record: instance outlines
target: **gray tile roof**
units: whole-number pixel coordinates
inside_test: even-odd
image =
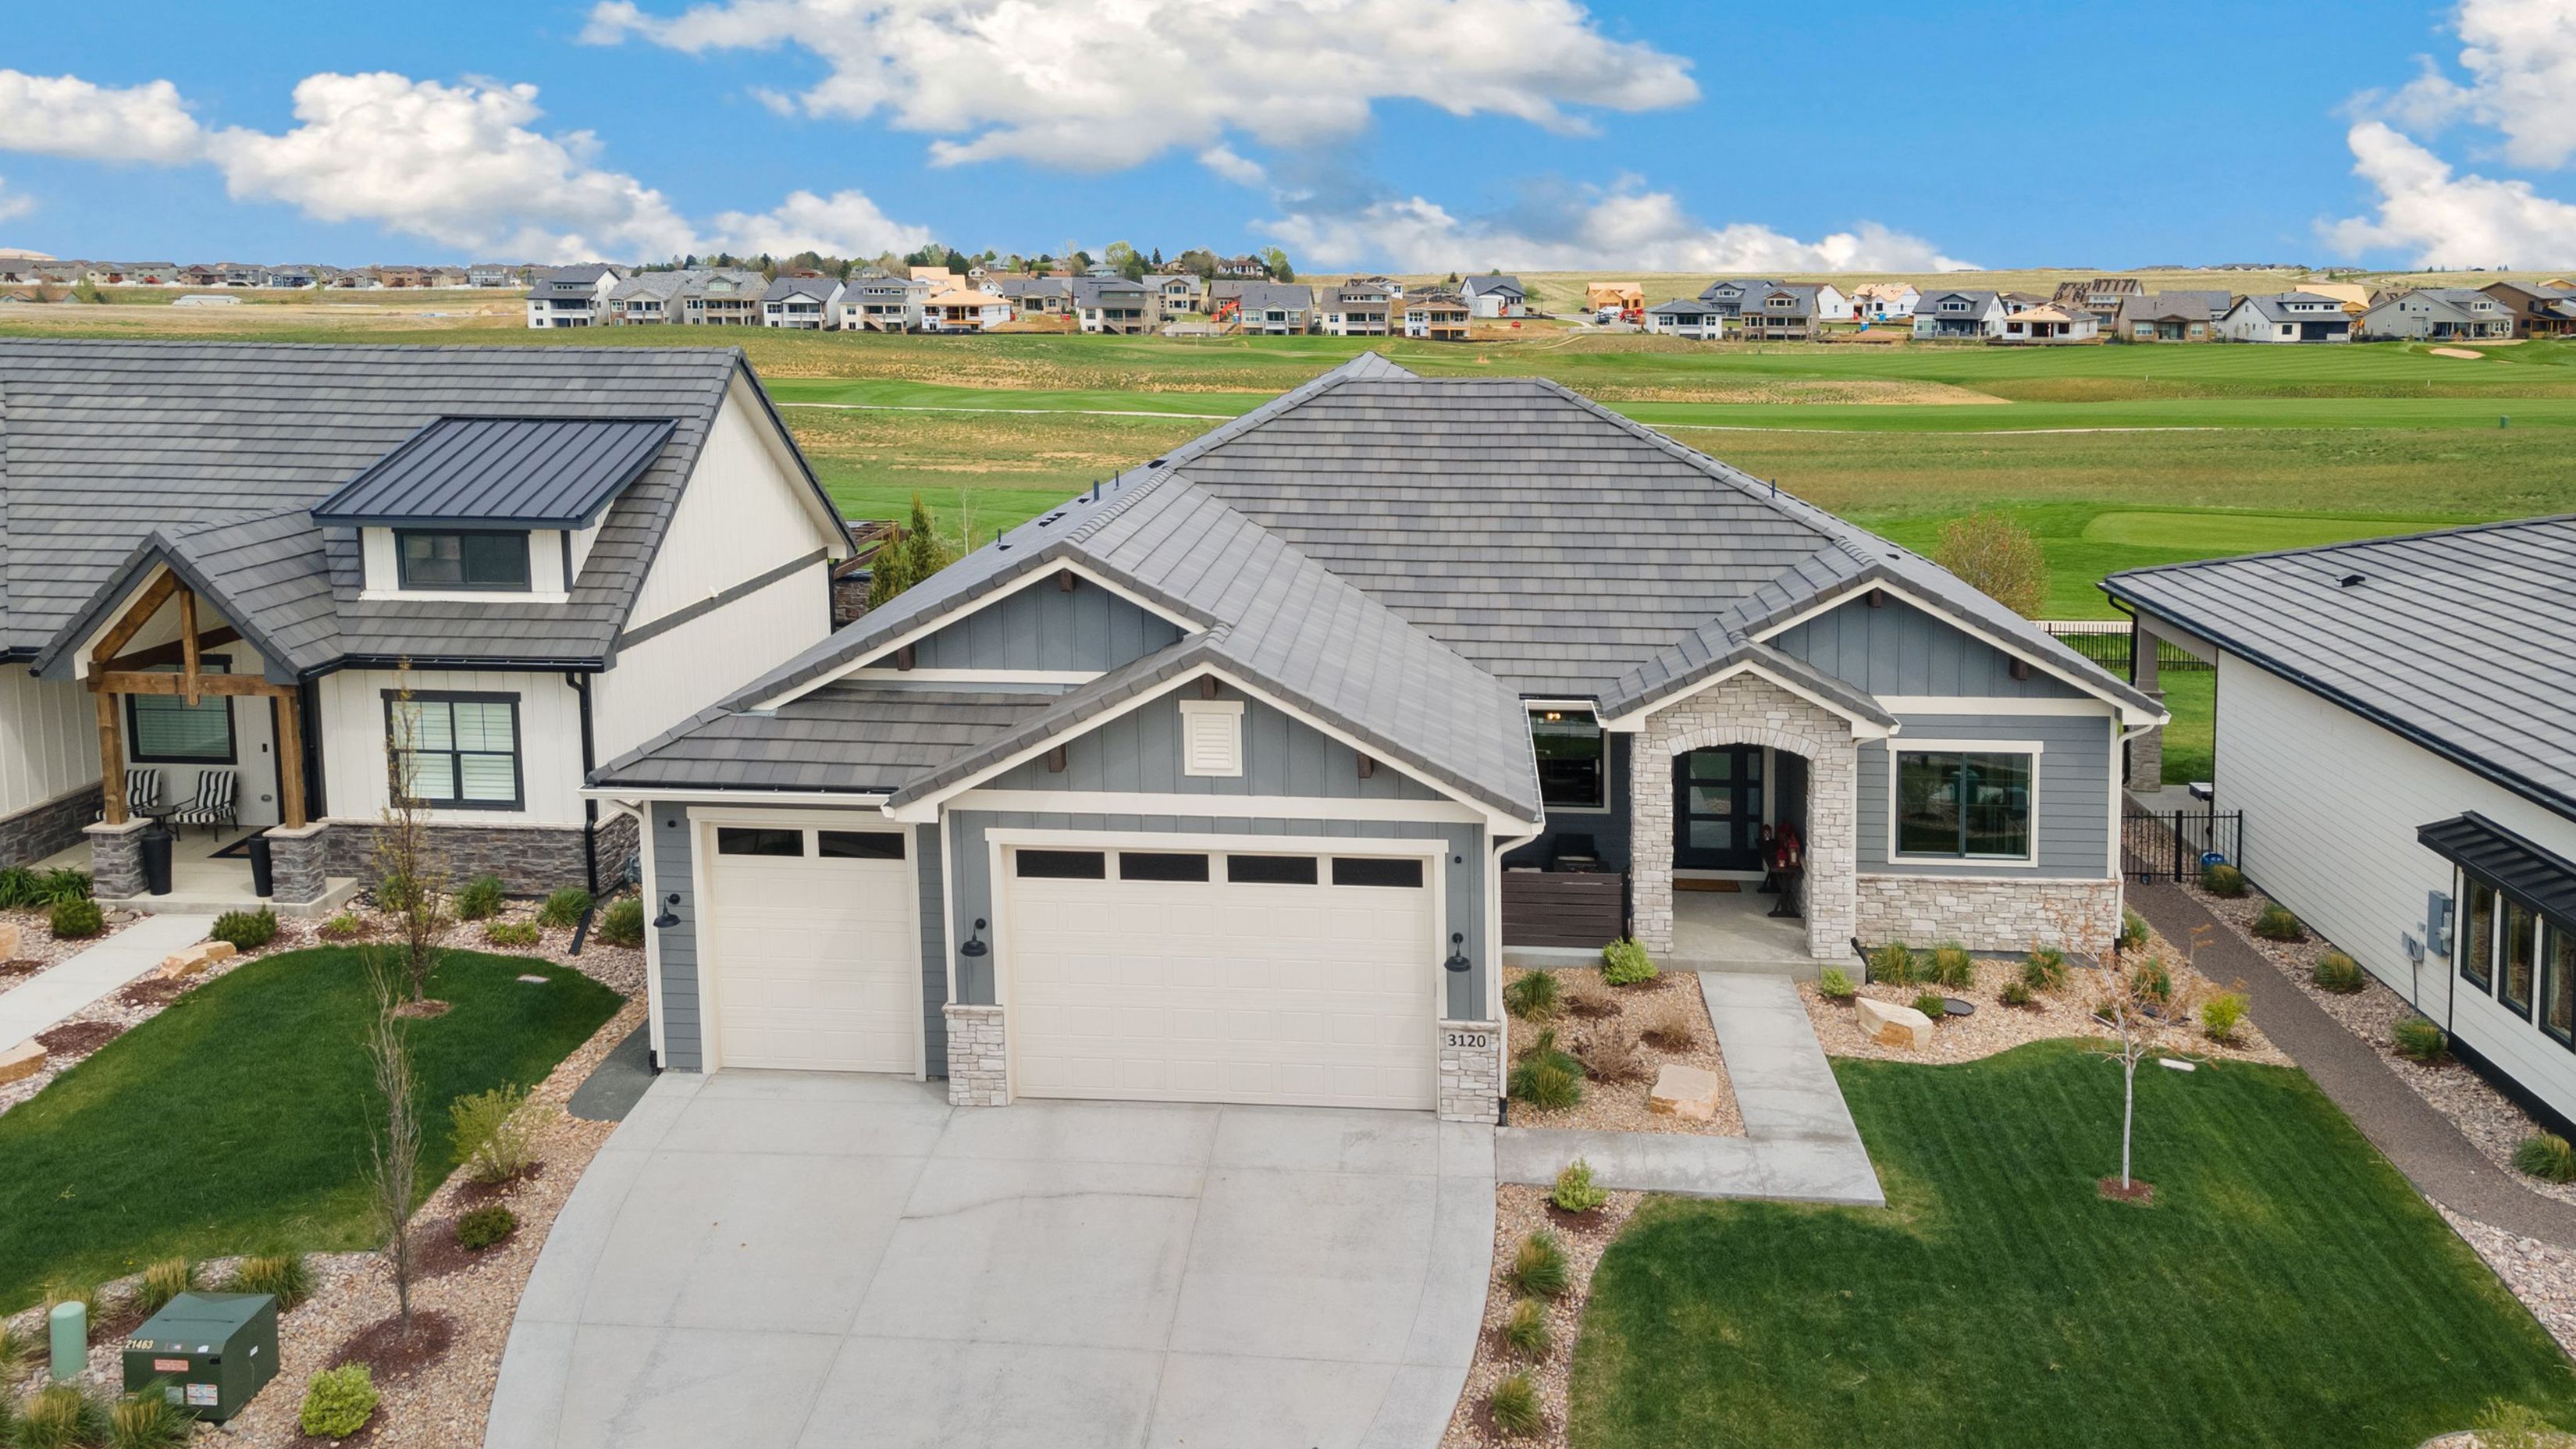
[[[359,659],[595,664],[608,656],[729,385],[748,368],[735,348],[438,347],[0,339],[0,644],[11,657],[53,662],[88,615],[103,615],[148,549],[175,545],[222,578],[257,586],[240,600],[218,599],[238,626],[298,641],[288,661],[301,671]],[[672,418],[670,441],[601,517],[599,535],[567,603],[364,601],[356,529],[312,526],[306,511],[439,418],[474,414],[566,418]],[[319,586],[331,595],[330,623],[310,617]],[[253,597],[288,611],[260,618]]]
[[[2562,516],[2118,573],[2103,582],[2106,593],[2203,635],[2238,655],[2558,812],[2576,818],[2576,713],[2568,709],[2568,682],[2576,672],[2576,519]]]
[[[1313,288],[1302,284],[1289,284],[1262,282],[1245,282],[1237,285],[1232,294],[1239,297],[1242,311],[1293,310],[1311,309],[1314,302]],[[1220,300],[1227,294],[1219,292]]]
[[[777,713],[744,713],[715,708],[704,711],[596,772],[597,783],[621,787],[714,789],[743,788],[850,793],[890,792],[967,750],[982,745],[1057,703],[1050,693],[995,693],[839,682],[818,689]]]
[[[1470,297],[1491,292],[1508,296],[1526,296],[1525,289],[1517,276],[1505,274],[1482,274],[1466,277],[1461,283],[1462,291]]]
[[[2209,290],[2180,290],[2143,295],[2128,295],[2121,299],[2118,318],[2123,323],[2145,320],[2215,321],[2228,310],[2232,297],[2229,292]]]
[[[842,285],[837,279],[822,276],[802,277],[781,276],[772,281],[764,293],[764,301],[781,301],[799,297],[828,300]]]
[[[2294,291],[2276,294],[2246,295],[2239,305],[2249,306],[2266,319],[2276,321],[2310,320],[2344,316],[2341,300],[2313,293]],[[2328,304],[2333,309],[2331,313],[2322,310],[2290,311],[2293,304],[2310,308],[2317,304]]]
[[[674,420],[467,417],[444,417],[428,425],[309,511],[319,524],[504,523],[559,529],[589,528],[604,507],[659,457],[675,426]]]

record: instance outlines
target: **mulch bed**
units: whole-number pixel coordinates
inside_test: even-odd
[[[130,983],[119,992],[118,1000],[125,1005],[137,1007],[149,1007],[166,1005],[185,992],[192,983],[185,979],[173,979],[149,976]]]
[[[33,974],[44,969],[47,963],[30,959],[13,959],[0,962],[0,979],[4,979]]]
[[[71,1022],[39,1034],[35,1039],[49,1055],[70,1059],[82,1058],[93,1053],[123,1033],[125,1028],[115,1023],[94,1020]]]
[[[414,1272],[417,1278],[424,1281],[441,1277],[473,1266],[493,1256],[517,1236],[518,1228],[502,1239],[481,1249],[467,1249],[455,1239],[456,1216],[414,1223]]]
[[[437,1362],[454,1342],[457,1325],[452,1315],[436,1310],[425,1309],[414,1312],[407,1327],[398,1316],[387,1317],[359,1331],[342,1345],[326,1366],[336,1368],[352,1362],[365,1362],[377,1384],[405,1376]]]
[[[505,1198],[521,1185],[535,1180],[544,1174],[545,1162],[537,1161],[519,1173],[495,1183],[486,1184],[467,1179],[463,1180],[454,1191],[454,1200],[462,1208],[468,1209]]]
[[[2106,1177],[2099,1180],[2098,1185],[2100,1195],[2104,1200],[2131,1203],[2143,1206],[2152,1205],[2155,1189],[2153,1184],[2135,1180],[2124,1188],[2116,1178]]]
[[[1551,1201],[1544,1207],[1548,1220],[1561,1231],[1586,1234],[1596,1234],[1606,1231],[1613,1221],[1614,1216],[1606,1204],[1579,1213],[1569,1212],[1558,1207]]]

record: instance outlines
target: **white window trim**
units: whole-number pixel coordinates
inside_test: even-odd
[[[2040,863],[2038,858],[2045,743],[2031,740],[1953,740],[1892,737],[1887,739],[1885,859],[1891,867],[1905,865],[1938,865],[2036,871]],[[1898,758],[1904,753],[1944,753],[2026,754],[2030,760],[2030,854],[2020,857],[1949,855],[1912,855],[1899,853]]]
[[[1244,704],[1241,700],[1182,699],[1177,702],[1182,722],[1181,761],[1184,775],[1196,777],[1241,778],[1246,770],[1243,731]],[[1223,766],[1201,767],[1197,751],[1201,731],[1212,726],[1201,721],[1220,722],[1228,747],[1228,758]]]

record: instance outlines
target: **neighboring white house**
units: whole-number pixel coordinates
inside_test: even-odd
[[[835,324],[837,305],[843,293],[843,284],[835,278],[816,276],[796,277],[782,276],[773,281],[762,297],[762,322],[765,327],[794,330],[828,330]]]
[[[2006,314],[1996,340],[2010,344],[2037,345],[2058,345],[2099,341],[2100,320],[2088,310],[2068,304],[2052,302]]]
[[[2465,288],[2419,288],[2385,300],[2363,312],[2358,325],[2362,340],[2487,341],[2510,339],[2514,334],[2516,315],[2494,297],[2481,290]]]
[[[1385,286],[1372,282],[1355,280],[1319,289],[1316,298],[1319,332],[1334,336],[1386,336],[1392,331],[1396,299]]]
[[[2152,635],[2163,637],[2216,666],[2214,811],[2243,813],[2238,862],[2250,880],[2450,1034],[2456,1052],[2567,1128],[2576,1115],[2576,714],[2568,708],[2568,682],[2576,677],[2576,597],[2565,587],[2576,551],[2576,520],[2548,518],[2115,574],[2103,587],[2136,611],[2143,689],[2154,689]]]
[[[599,326],[608,322],[608,300],[624,274],[621,269],[606,264],[590,263],[549,269],[533,283],[526,299],[527,325],[533,329]]]
[[[1831,283],[1812,284],[1787,284],[1811,292],[1815,319],[1820,322],[1855,320],[1857,313],[1856,302]]]
[[[2242,297],[2220,319],[2217,330],[2223,340],[2256,343],[2342,343],[2352,341],[2354,322],[2341,299],[2304,291]]]
[[[1700,340],[1719,340],[1723,335],[1728,313],[1715,304],[1692,299],[1675,299],[1647,309],[1645,317],[1646,330]]]
[[[1913,335],[1920,340],[1977,339],[2000,335],[2008,310],[2000,294],[1990,289],[1930,292],[1919,297],[1912,319]]]
[[[952,283],[935,290],[922,300],[922,329],[936,332],[982,332],[1012,321],[1012,310],[1007,300],[998,294],[971,289]]]
[[[1490,274],[1467,277],[1461,285],[1461,295],[1469,304],[1473,316],[1482,319],[1519,318],[1528,315],[1526,290],[1516,276]]]
[[[89,551],[8,549],[0,730],[0,858],[22,863],[90,837],[101,897],[138,896],[137,838],[122,787],[103,793],[97,700],[116,723],[108,780],[141,770],[162,805],[217,799],[228,809],[180,844],[192,857],[263,827],[276,862],[275,904],[290,912],[344,899],[367,864],[388,796],[389,751],[429,810],[455,875],[499,874],[514,892],[610,883],[634,849],[634,827],[580,795],[586,768],[676,725],[716,696],[822,639],[831,627],[829,567],[851,547],[841,522],[737,350],[330,346],[0,342],[0,385],[11,399],[10,520],[78,513],[97,520]],[[194,620],[202,692],[189,699],[185,626]],[[240,872],[230,903],[255,906],[247,861],[213,860]],[[255,447],[267,465],[248,474],[221,461]],[[194,378],[183,394],[155,384],[177,366]]]
[[[848,280],[838,303],[838,328],[845,331],[903,332],[921,329],[924,320],[923,303],[933,289],[930,284],[905,277],[895,277],[872,267]]]
[[[1912,317],[1921,294],[1911,283],[1865,283],[1856,287],[1852,295],[1854,313],[1860,319],[1874,322],[1904,320]]]

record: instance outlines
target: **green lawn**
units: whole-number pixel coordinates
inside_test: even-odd
[[[2260,1067],[2141,1072],[2138,1166],[2158,1195],[2149,1209],[2100,1202],[2093,1183],[2117,1166],[2119,1075],[2076,1044],[2054,1041],[1961,1067],[1838,1061],[1835,1070],[1892,1201],[1888,1211],[1660,1200],[1645,1207],[1601,1263],[1574,1355],[1571,1441],[1579,1448],[1859,1449],[1870,1445],[2133,1449],[2154,1444],[2401,1449],[2466,1423],[2492,1397],[2518,1401],[2576,1428],[2576,1371],[2525,1309],[2300,1072]]]
[[[2158,676],[2172,720],[2165,728],[2161,776],[2167,784],[2183,784],[2214,779],[2214,715],[2216,672],[2211,669],[2187,670],[2164,668]]]
[[[52,1277],[98,1282],[167,1256],[358,1248],[370,1239],[361,1172],[378,1112],[361,1038],[373,1009],[361,951],[321,947],[264,958],[194,991],[77,1066],[0,1120],[0,1310],[21,1307]],[[421,1174],[425,1193],[457,1165],[447,1137],[447,1103],[461,1094],[538,1081],[618,1010],[616,994],[580,973],[527,958],[449,952],[432,978],[432,995],[455,1004],[445,1016],[406,1024],[430,1129]]]

